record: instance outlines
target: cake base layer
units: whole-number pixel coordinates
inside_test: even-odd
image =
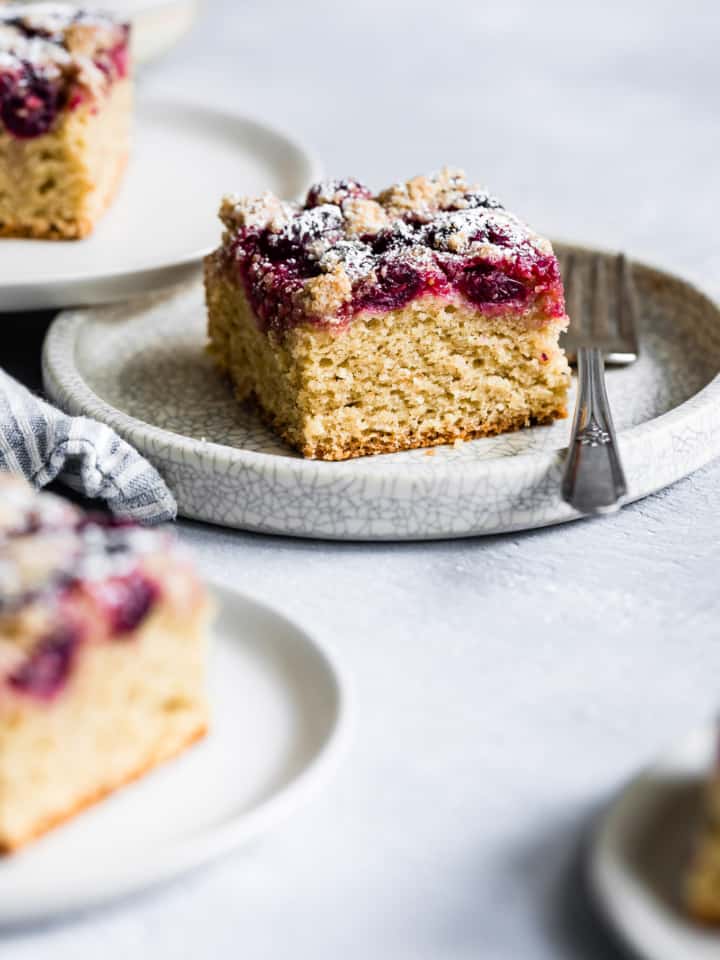
[[[205,630],[209,611],[203,602],[191,616],[182,619],[165,604],[160,604],[139,631],[121,640],[85,644],[68,685],[47,703],[19,695],[4,703],[0,712],[0,852],[11,852],[178,753],[204,735],[209,721],[204,689]]]
[[[70,820],[90,807],[98,803],[119,789],[141,778],[157,766],[172,759],[201,739],[207,734],[208,726],[204,724],[191,732],[183,742],[177,744],[174,749],[165,751],[127,774],[122,781],[105,784],[73,802],[71,806],[63,810],[56,810],[49,814],[42,820],[36,822],[31,830],[23,835],[16,835],[0,839],[0,857],[14,853],[29,843],[55,828]]]
[[[357,314],[349,325],[340,329],[307,324],[289,329],[283,337],[261,331],[241,284],[229,278],[221,257],[215,254],[206,260],[209,349],[218,366],[231,378],[238,400],[253,400],[271,427],[307,458],[337,460],[480,438],[567,416],[566,397],[570,376],[567,361],[557,342],[566,318],[549,320],[539,308],[520,315],[495,310],[485,315],[462,301],[423,296],[394,311]]]
[[[97,103],[87,103],[62,113],[55,130],[33,139],[18,140],[0,128],[0,236],[48,239],[77,239],[88,235],[116,195],[128,160],[132,101],[132,81],[126,79],[115,81],[106,97]]]
[[[535,425],[546,425],[568,416],[566,407],[554,409],[545,416],[533,415],[507,416],[492,423],[475,426],[467,424],[465,428],[460,424],[443,432],[436,432],[426,429],[406,433],[400,437],[380,436],[368,440],[350,439],[338,444],[325,440],[314,445],[308,444],[301,446],[293,440],[293,436],[273,414],[264,407],[256,394],[252,392],[245,400],[251,408],[255,409],[261,420],[277,433],[290,445],[295,447],[305,458],[332,461],[338,461],[380,454],[387,454],[464,442],[496,436]]]

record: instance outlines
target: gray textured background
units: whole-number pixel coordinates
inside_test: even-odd
[[[294,542],[182,524],[182,532],[208,573],[277,604],[335,646],[354,681],[358,710],[355,740],[340,776],[316,801],[260,846],[167,888],[73,924],[0,938],[2,960],[224,957],[368,960],[615,958],[622,956],[588,906],[580,881],[580,846],[597,807],[652,753],[716,710],[720,696],[719,599],[719,463],[610,519],[491,540],[393,546]],[[424,3],[252,2],[213,0],[193,36],[145,78],[146,86],[257,114],[295,131],[315,145],[331,174],[354,174],[376,185],[450,161],[484,181],[539,228],[551,234],[624,249],[679,272],[720,294],[720,247],[717,242],[720,136],[718,47],[720,6],[713,0],[576,3],[571,0]],[[14,363],[32,372],[34,360],[18,352]]]

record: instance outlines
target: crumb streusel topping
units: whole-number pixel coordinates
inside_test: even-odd
[[[128,51],[129,25],[108,14],[90,13],[68,3],[12,3],[0,9],[0,127],[19,139],[28,139],[48,132],[61,109],[75,107],[89,99],[98,99],[114,80],[128,74]]]
[[[563,316],[564,303],[558,265],[549,242],[533,232],[487,191],[467,183],[463,171],[446,168],[432,175],[419,176],[373,195],[369,189],[355,180],[326,180],[312,186],[303,205],[283,202],[269,193],[253,198],[225,197],[219,213],[225,226],[224,259],[227,270],[237,269],[263,327],[278,330],[303,322],[344,325],[360,310],[392,310],[421,295],[462,296],[484,310],[521,308],[545,296],[548,316]]]
[[[75,653],[85,634],[85,620],[101,621],[108,637],[121,639],[149,613],[161,593],[159,585],[149,571],[147,560],[168,544],[165,535],[104,516],[90,516],[52,494],[38,493],[18,478],[0,473],[0,700],[7,689],[44,696],[56,693],[68,675]]]

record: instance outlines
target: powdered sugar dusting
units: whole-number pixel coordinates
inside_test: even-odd
[[[367,243],[359,240],[341,240],[324,250],[319,259],[319,267],[323,272],[331,273],[340,265],[351,280],[356,281],[371,274],[375,266],[375,260],[372,249]]]
[[[276,233],[271,233],[268,237],[268,244],[279,249],[299,247],[307,251],[313,259],[320,259],[323,253],[343,237],[343,217],[339,206],[324,204],[300,212],[287,223]]]
[[[293,209],[280,223],[239,221],[226,239],[224,251],[230,269],[239,269],[262,324],[281,328],[307,319],[334,325],[344,322],[360,309],[391,309],[424,292],[440,295],[461,295],[479,304],[515,303],[520,307],[528,298],[548,294],[550,309],[563,314],[564,306],[557,262],[548,243],[532,231],[487,191],[467,183],[462,171],[445,168],[437,173],[396,184],[374,196],[369,189],[354,179],[330,179],[311,186],[304,206]],[[220,212],[228,225],[227,199]]]

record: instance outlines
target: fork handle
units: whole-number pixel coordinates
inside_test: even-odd
[[[592,515],[610,513],[618,510],[628,490],[620,458],[605,385],[603,353],[597,348],[580,347],[577,353],[578,393],[571,437],[562,483],[562,498],[583,514]]]

